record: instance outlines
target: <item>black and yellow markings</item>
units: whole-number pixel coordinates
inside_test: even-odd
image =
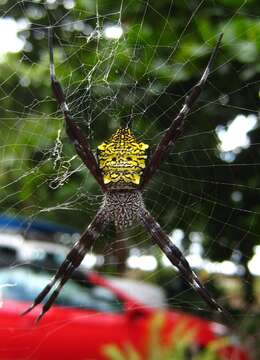
[[[107,141],[98,146],[98,154],[99,166],[103,174],[104,183],[107,184],[111,182],[123,182],[136,184],[140,183],[142,172],[146,165],[147,154],[146,153],[149,146],[141,141],[139,143],[129,128],[123,128],[117,130],[115,134]]]

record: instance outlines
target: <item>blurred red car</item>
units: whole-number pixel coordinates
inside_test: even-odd
[[[18,266],[13,268],[9,267],[0,269],[0,359],[9,360],[31,359],[36,360],[53,360],[57,359],[68,360],[107,360],[103,352],[105,346],[113,344],[123,349],[130,343],[145,357],[149,333],[150,321],[158,310],[150,308],[133,299],[121,290],[115,288],[110,281],[103,277],[94,273],[90,273],[86,276],[82,273],[76,272],[74,277],[64,288],[53,307],[37,325],[34,321],[41,310],[39,306],[24,317],[19,314],[25,310],[49,279],[50,274],[31,267]],[[164,310],[165,322],[161,332],[161,337],[166,341],[176,327],[184,321],[187,331],[195,330],[194,344],[198,351],[219,337],[219,330],[226,330],[221,325],[190,315],[175,311]],[[221,350],[221,355],[223,359],[249,360],[244,351],[238,346],[230,344]]]

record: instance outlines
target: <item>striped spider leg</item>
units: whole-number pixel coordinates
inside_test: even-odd
[[[191,268],[188,262],[182,253],[172,242],[167,234],[163,230],[153,217],[147,210],[143,208],[141,212],[140,221],[151,237],[156,244],[160,247],[162,251],[167,257],[170,261],[179,271],[181,275],[192,287],[209,306],[224,316],[225,320],[231,323],[231,318],[230,316],[221,305],[219,305],[206,288],[201,282],[195,272]]]
[[[73,143],[75,147],[77,153],[95,178],[100,186],[103,192],[106,191],[106,187],[103,181],[103,177],[95,157],[86,138],[82,133],[80,129],[76,124],[71,114],[65,97],[64,92],[60,83],[57,79],[55,73],[55,69],[53,53],[53,32],[51,26],[48,33],[49,43],[50,65],[50,72],[51,84],[54,95],[59,106],[63,114],[65,122],[66,127],[66,131],[70,139]]]
[[[70,251],[52,279],[51,280],[36,297],[32,305],[21,314],[25,315],[33,309],[45,299],[53,288],[54,290],[45,303],[40,314],[36,320],[38,322],[50,308],[59,294],[62,288],[69,279],[76,268],[79,266],[87,252],[90,251],[95,241],[101,234],[104,230],[109,221],[107,212],[102,207],[93,220],[77,242]]]
[[[147,166],[144,170],[141,187],[143,189],[151,179],[163,160],[168,154],[172,145],[180,135],[186,118],[190,112],[192,107],[198,98],[202,91],[205,84],[210,73],[213,62],[220,45],[223,36],[222,32],[219,37],[216,45],[212,52],[208,63],[203,73],[201,78],[197,84],[191,89],[189,94],[186,98],[184,103],[180,111],[174,119],[159,143],[149,162]]]

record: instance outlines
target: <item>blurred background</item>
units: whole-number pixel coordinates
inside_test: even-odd
[[[24,264],[33,261],[36,266],[46,269],[58,266],[67,250],[76,240],[95,214],[102,201],[102,196],[94,180],[77,156],[64,130],[64,121],[51,92],[49,76],[48,26],[53,27],[56,71],[65,91],[71,111],[94,150],[117,129],[131,119],[135,135],[150,145],[152,151],[180,108],[188,91],[199,79],[220,33],[224,32],[223,40],[204,91],[186,122],[184,132],[144,193],[146,205],[174,242],[178,246],[214,296],[233,316],[239,327],[239,334],[254,359],[259,359],[260,283],[259,161],[259,114],[260,28],[259,5],[257,0],[181,1],[110,1],[80,0],[12,1],[0,0],[0,119],[1,123],[0,142],[0,266],[9,269],[16,264]],[[216,319],[215,315],[180,277],[157,247],[152,243],[143,228],[136,225],[118,234],[112,225],[97,242],[92,252],[86,256],[83,266],[100,274],[147,282],[162,287],[168,306],[209,319]]]

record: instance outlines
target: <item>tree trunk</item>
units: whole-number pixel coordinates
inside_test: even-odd
[[[128,254],[128,247],[126,233],[125,231],[118,228],[116,228],[116,241],[113,243],[114,249],[113,253],[117,260],[116,267],[117,273],[120,275],[124,274],[126,270],[126,262]]]

